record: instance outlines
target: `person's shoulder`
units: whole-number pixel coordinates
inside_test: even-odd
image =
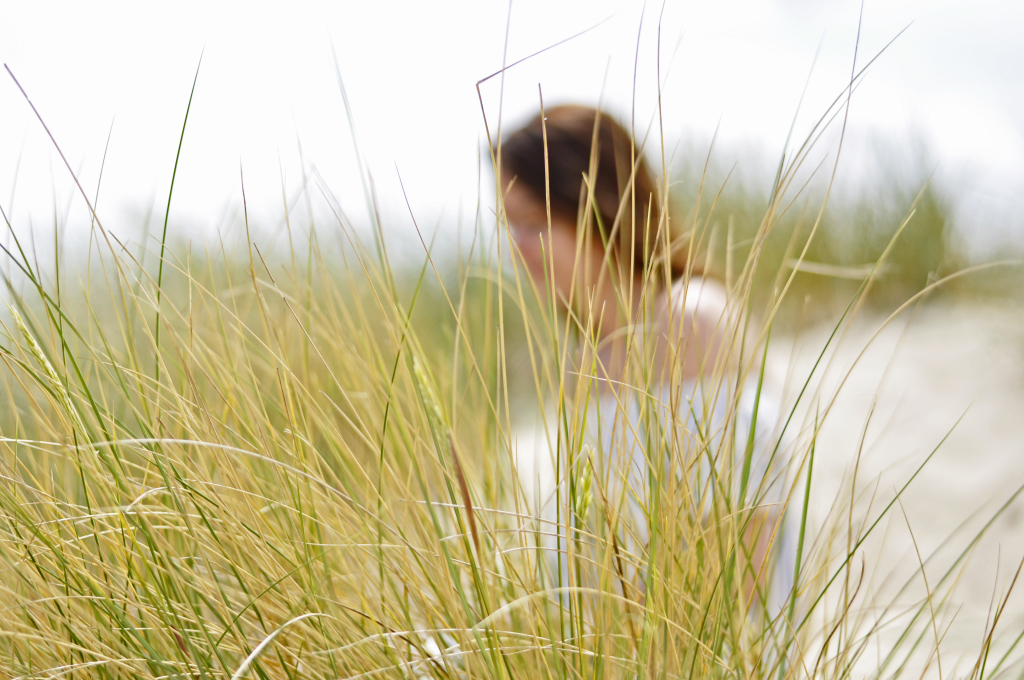
[[[716,320],[720,319],[726,314],[728,307],[728,299],[724,285],[716,279],[697,275],[683,276],[673,283],[670,295],[674,309],[684,316],[703,319]]]

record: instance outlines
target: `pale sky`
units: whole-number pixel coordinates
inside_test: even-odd
[[[661,17],[662,105],[666,150],[704,148],[717,128],[719,160],[750,167],[755,177],[778,158],[808,74],[811,82],[796,126],[798,138],[847,84],[853,62],[860,3],[849,0],[731,0],[658,4],[619,0],[581,2],[523,0],[511,4],[484,0],[439,2],[141,3],[0,1],[0,56],[26,89],[90,194],[94,193],[105,143],[113,125],[99,200],[99,214],[108,228],[130,234],[151,205],[161,221],[188,95],[201,53],[202,61],[172,203],[171,226],[208,234],[237,225],[242,167],[250,218],[259,228],[276,230],[282,222],[282,182],[292,198],[304,172],[317,174],[356,222],[365,214],[362,189],[335,71],[334,52],[349,94],[360,152],[375,181],[386,224],[397,234],[408,234],[409,217],[398,181],[399,172],[415,216],[426,229],[453,229],[460,209],[466,220],[475,210],[484,128],[475,83],[501,67],[507,28],[509,63],[602,22],[597,28],[506,72],[503,100],[498,78],[482,87],[487,118],[495,125],[502,100],[505,120],[519,123],[538,109],[538,82],[547,102],[597,103],[628,120],[636,75],[635,112],[638,130],[650,123],[657,107],[658,25]],[[871,68],[850,107],[849,159],[838,179],[852,184],[864,178],[857,150],[883,140],[902,153],[923,142],[938,186],[954,193],[961,228],[983,250],[1003,239],[1024,243],[1024,3],[1004,0],[866,0],[857,61],[861,65],[906,26],[911,26]],[[71,235],[87,233],[88,216],[62,163],[9,75],[0,74],[0,204],[21,233],[53,234],[54,206]],[[494,202],[486,178],[481,190],[486,204]]]

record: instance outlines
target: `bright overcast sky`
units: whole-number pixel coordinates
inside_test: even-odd
[[[113,123],[98,209],[108,229],[129,231],[151,205],[162,216],[185,108],[197,63],[203,54],[172,206],[172,223],[210,232],[236,224],[241,202],[239,167],[244,171],[250,218],[271,230],[282,222],[281,177],[290,196],[313,168],[357,222],[365,205],[331,49],[349,93],[360,150],[377,186],[387,221],[398,229],[409,220],[397,179],[399,172],[415,215],[430,228],[473,214],[484,128],[474,83],[501,67],[509,4],[484,0],[428,2],[152,3],[1,1],[0,56],[27,91],[91,195],[94,191],[107,137]],[[939,185],[955,192],[962,229],[984,244],[1008,237],[1024,243],[1024,13],[1018,0],[865,0],[858,64],[862,64],[906,26],[911,26],[871,68],[850,109],[850,140],[863,146],[880,136],[910,150],[912,140],[925,143]],[[777,158],[820,45],[797,130],[804,130],[849,80],[861,5],[853,0],[724,0],[717,2],[669,2],[661,21],[661,69],[667,78],[663,100],[666,145],[706,144],[717,127],[725,161],[744,163],[744,148]],[[507,72],[503,102],[506,121],[519,122],[536,111],[539,82],[549,103],[602,100],[616,114],[629,115],[636,66],[636,115],[639,129],[656,111],[658,2],[648,2],[641,27],[642,2],[602,0],[587,2],[518,0],[512,4],[507,57],[510,62],[600,23],[598,27]],[[62,163],[9,75],[0,76],[0,203],[20,231],[52,232],[55,198],[61,216],[70,204],[69,230],[85,230],[89,220]],[[485,109],[493,125],[499,109],[500,81],[495,78],[483,87]]]

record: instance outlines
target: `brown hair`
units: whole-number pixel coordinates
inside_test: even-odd
[[[658,227],[664,222],[656,184],[639,150],[634,147],[630,134],[609,116],[591,107],[566,105],[545,110],[543,123],[540,114],[503,141],[500,156],[504,181],[514,180],[518,185],[525,185],[540,203],[546,200],[546,183],[549,187],[551,214],[590,227],[601,242],[612,236],[617,242],[611,251],[621,262],[633,252],[632,271],[644,271],[649,261],[664,252],[664,234],[659,234]],[[588,197],[584,176],[592,182],[594,204],[591,214],[579,215]],[[667,261],[672,279],[683,275],[686,262]],[[545,177],[545,133],[546,132],[548,173]]]

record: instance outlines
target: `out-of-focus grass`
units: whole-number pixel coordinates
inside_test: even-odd
[[[794,188],[783,209],[773,216],[771,232],[758,244],[759,262],[753,293],[761,305],[770,298],[784,276],[796,268],[790,291],[780,310],[779,321],[784,324],[835,319],[870,273],[873,279],[863,298],[863,304],[879,313],[888,313],[934,282],[971,264],[960,235],[955,230],[951,203],[932,185],[924,172],[891,170],[879,159],[877,174],[854,189],[835,188],[825,204],[826,184],[819,169],[818,178],[804,177],[808,184]],[[727,279],[736,274],[749,259],[770,198],[772,176],[754,177],[720,167],[712,149],[709,166],[694,161],[706,157],[692,152],[677,166],[672,198],[676,214],[687,228],[703,235],[703,252],[712,274]],[[1006,290],[1007,272],[1000,272],[1000,283],[989,287],[977,276],[942,287],[937,295],[996,295]],[[803,262],[796,262],[805,246],[807,250]],[[873,267],[885,253],[883,266]]]
[[[86,287],[39,270],[37,259],[16,248],[0,345],[0,435],[0,671],[9,676],[240,678],[436,677],[609,678],[613,677],[850,678],[881,626],[904,626],[897,645],[881,654],[872,671],[881,678],[908,673],[906,662],[940,643],[929,636],[955,571],[930,581],[931,597],[898,612],[864,592],[857,548],[890,509],[855,524],[838,498],[834,523],[819,535],[807,533],[803,494],[812,487],[817,423],[782,413],[776,431],[780,455],[793,461],[787,480],[790,530],[799,533],[797,565],[769,562],[763,570],[792,569],[798,586],[779,612],[743,586],[759,580],[743,539],[765,493],[735,494],[736,460],[743,460],[733,366],[756,380],[778,294],[805,225],[780,190],[761,205],[741,197],[718,202],[710,261],[747,312],[725,322],[726,343],[747,350],[705,371],[704,391],[724,393],[725,419],[700,418],[695,429],[664,409],[642,345],[636,343],[618,396],[649,434],[641,458],[652,472],[646,514],[639,520],[615,482],[628,471],[597,465],[589,426],[598,387],[590,367],[574,363],[593,349],[588,327],[555,312],[496,246],[503,223],[478,223],[474,243],[447,268],[439,256],[412,270],[395,271],[380,242],[360,240],[348,223],[317,225],[310,236],[268,253],[255,238],[205,251],[168,246],[159,298],[151,260],[145,268],[98,224]],[[555,457],[557,513],[553,521],[533,504],[515,472],[517,414],[528,407],[547,414],[545,436]],[[871,298],[891,307],[947,263],[944,252],[899,251],[898,241],[879,265],[888,273]],[[879,260],[890,218],[864,216],[865,225],[880,224],[883,232],[828,257],[836,235],[810,245],[820,264],[860,265]],[[946,229],[940,205],[925,192],[917,204],[923,227],[910,243],[922,244]],[[859,281],[835,283],[826,299],[850,309],[867,289]],[[972,678],[1009,667],[1013,657],[988,658],[990,638],[984,638]],[[325,256],[317,237],[326,229],[341,230],[350,245],[337,256]],[[699,484],[689,472],[705,458],[722,474]],[[787,297],[818,280],[800,273]]]

